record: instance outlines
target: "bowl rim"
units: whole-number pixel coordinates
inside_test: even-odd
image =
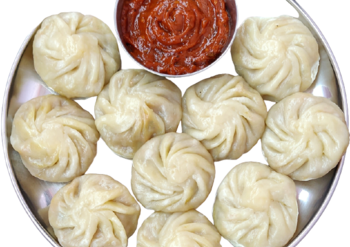
[[[113,15],[114,28],[116,35],[119,47],[121,46],[123,50],[127,53],[130,58],[145,70],[159,76],[170,78],[180,78],[192,76],[196,75],[210,68],[215,64],[230,50],[234,40],[236,36],[239,20],[239,13],[238,9],[237,0],[224,0],[226,4],[226,1],[233,1],[235,6],[236,12],[236,21],[235,26],[233,30],[233,34],[231,39],[224,51],[214,61],[207,66],[199,70],[190,73],[178,75],[167,74],[158,72],[150,69],[145,66],[135,59],[129,52],[124,45],[121,38],[121,35],[118,30],[118,23],[117,18],[118,4],[120,0],[116,0],[115,3]]]

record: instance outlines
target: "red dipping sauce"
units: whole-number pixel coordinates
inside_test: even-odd
[[[199,70],[207,66],[213,62],[223,53],[229,38],[230,31],[228,15],[225,8],[225,4],[224,0],[126,0],[122,6],[121,19],[121,37],[129,53],[139,62],[146,67],[154,71],[161,73],[173,75],[179,75],[191,73]]]

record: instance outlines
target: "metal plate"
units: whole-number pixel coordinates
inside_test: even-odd
[[[18,54],[12,67],[5,91],[2,112],[2,138],[6,162],[9,174],[11,178],[13,186],[24,208],[31,219],[39,230],[52,246],[60,246],[48,231],[48,223],[44,216],[45,214],[45,209],[49,204],[52,197],[63,184],[45,182],[32,177],[22,163],[18,153],[14,151],[12,147],[9,143],[9,138],[12,125],[12,120],[15,113],[19,106],[30,99],[42,95],[53,93],[47,89],[34,69],[33,63],[31,42],[36,29],[27,38],[24,42]],[[344,156],[335,169],[334,169],[324,177],[316,180],[305,182],[297,182],[300,215],[296,233],[288,245],[289,247],[296,246],[301,240],[310,230],[320,217],[329,202],[338,182],[344,162]],[[348,123],[348,113],[345,90],[340,72],[335,59],[329,46],[324,37],[316,25],[302,8],[294,0],[287,0],[299,13],[299,19],[306,25],[307,25],[317,39],[319,45],[321,58],[319,72],[315,82],[308,91],[316,95],[329,98],[340,106],[344,112],[346,119]]]

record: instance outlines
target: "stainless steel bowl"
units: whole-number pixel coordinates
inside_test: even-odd
[[[200,70],[191,73],[179,75],[173,75],[161,73],[155,71],[148,68],[143,65],[132,56],[131,56],[129,52],[126,48],[126,44],[121,37],[121,23],[118,21],[121,20],[121,13],[123,5],[126,0],[116,0],[114,11],[114,21],[117,38],[120,45],[121,43],[123,48],[130,57],[144,69],[154,74],[165,77],[173,78],[177,78],[195,75],[211,67],[225,55],[229,51],[235,37],[237,27],[238,13],[236,4],[236,0],[225,0],[226,10],[229,16],[230,26],[229,42],[225,45],[224,51],[217,59],[206,67]]]
[[[7,84],[3,101],[2,114],[2,139],[4,155],[9,174],[15,191],[24,209],[35,225],[52,246],[60,246],[53,236],[49,232],[49,225],[45,213],[45,209],[50,203],[53,196],[64,184],[62,183],[52,183],[43,181],[31,176],[22,163],[18,153],[14,151],[9,141],[12,125],[12,121],[15,113],[21,104],[35,97],[51,93],[44,85],[37,73],[34,71],[32,52],[32,43],[36,28],[25,40],[14,62],[8,78]],[[338,182],[344,163],[344,155],[337,167],[325,176],[319,179],[306,182],[296,182],[300,215],[296,233],[287,246],[294,247],[305,237],[320,217],[328,204],[333,194]],[[321,58],[320,63],[320,69],[317,77],[309,92],[321,96],[327,97],[337,104],[344,112],[347,123],[348,121],[348,110],[345,90],[342,78],[335,58],[326,40],[316,25],[303,9],[293,0],[287,0],[299,13],[299,19],[311,30],[319,45]]]

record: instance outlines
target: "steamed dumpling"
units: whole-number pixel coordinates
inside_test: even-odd
[[[307,93],[296,93],[286,98],[279,102],[270,109],[266,122],[267,127],[262,139],[262,148],[269,164],[273,169],[294,179],[304,181],[318,178],[323,176],[336,166],[344,153],[349,143],[349,132],[345,121],[344,114],[339,107],[328,99],[321,97],[317,97]]]
[[[34,63],[35,69],[45,83],[56,92],[69,98],[76,97],[89,97],[98,95],[114,73],[120,69],[121,65],[120,56],[116,39],[107,25],[96,17],[74,12],[62,13],[48,17],[42,23],[40,28],[35,35],[33,46]]]
[[[188,88],[184,95],[182,102],[183,109],[182,130],[201,142],[209,151],[212,155],[215,161],[226,159],[237,159],[243,154],[247,152],[258,142],[264,131],[267,112],[266,106],[260,94],[246,83],[242,77],[225,74],[212,77],[199,82]]]
[[[88,174],[75,179],[70,183],[59,190],[52,200],[49,209],[49,221],[60,243],[64,247],[126,247],[128,242],[128,238],[135,232],[140,212],[140,208],[137,202],[129,192],[125,186],[106,175]]]
[[[96,155],[97,149],[97,142],[99,138],[99,134],[95,126],[94,120],[90,113],[81,108],[76,102],[61,96],[50,95],[35,98],[23,104],[16,113],[13,121],[12,132],[10,140],[13,147],[20,155],[24,165],[32,175],[40,179],[52,182],[67,182],[83,174],[87,171]]]
[[[210,221],[203,215],[195,210],[193,210],[186,212],[179,212],[171,214],[169,213],[156,212],[144,221],[138,232],[137,239],[137,247],[221,247],[220,243],[221,237],[220,235]]]
[[[237,31],[237,34],[232,46],[231,52],[233,61],[237,72],[241,76],[266,99],[274,101],[278,101],[293,93],[307,90],[311,85],[315,78],[318,70],[320,55],[319,57],[318,45],[316,40],[306,26],[299,20],[289,16],[281,16],[273,18],[252,17],[247,19]]]
[[[286,176],[273,171],[270,167],[256,162],[248,162],[235,166],[223,180],[218,189],[213,211],[214,224],[222,236],[228,240],[234,247],[282,247],[290,240],[296,230],[298,215],[298,210],[296,188],[293,180]]]
[[[152,209],[156,211],[173,212],[185,211],[196,208],[202,204],[210,193],[213,184],[215,173],[215,167],[211,156],[201,143],[184,133],[167,133],[167,134],[155,137],[142,146],[135,155],[133,160],[132,177],[131,183],[134,194],[138,200],[145,208]]]
[[[107,85],[99,95],[96,102],[95,107],[96,126],[106,144],[117,154],[125,158],[132,159],[136,151],[147,141],[155,136],[170,132],[176,131],[182,116],[181,99],[181,90],[174,84],[165,78],[150,73],[144,70],[129,69],[117,72],[112,78],[109,85]]]

